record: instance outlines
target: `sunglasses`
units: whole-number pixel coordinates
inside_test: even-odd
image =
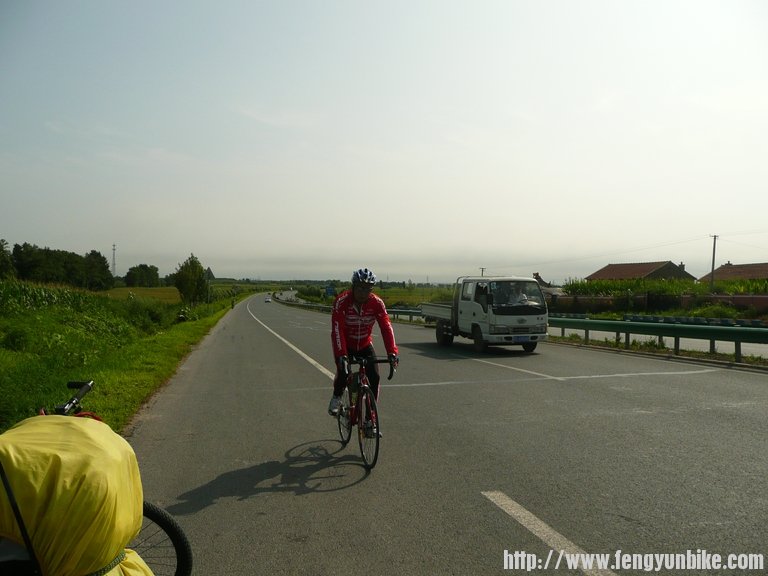
[[[373,290],[373,285],[357,284],[354,287],[363,291],[369,292]]]

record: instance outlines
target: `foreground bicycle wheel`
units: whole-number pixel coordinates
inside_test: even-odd
[[[339,432],[342,444],[345,445],[350,441],[352,426],[350,404],[350,394],[348,389],[345,390],[342,396],[342,403],[337,418]]]
[[[166,511],[160,507],[150,502],[144,501],[143,512],[144,516],[141,531],[127,547],[136,551],[150,568],[155,576],[190,576],[192,571],[192,552],[190,544],[182,529],[173,517]]]
[[[358,435],[361,455],[366,469],[370,470],[375,466],[378,458],[380,437],[380,425],[376,402],[372,391],[369,387],[365,386],[361,389],[357,404],[358,416]]]

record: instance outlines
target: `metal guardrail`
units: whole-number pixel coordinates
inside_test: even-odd
[[[671,323],[668,317],[654,321],[626,320],[601,320],[589,319],[580,315],[565,317],[549,314],[549,327],[561,328],[561,334],[565,336],[565,329],[583,330],[585,334],[584,339],[588,343],[590,332],[607,332],[615,334],[617,346],[620,342],[623,334],[625,348],[630,349],[630,334],[658,336],[660,340],[664,337],[672,337],[674,341],[674,355],[680,355],[680,338],[706,340],[710,342],[710,352],[715,353],[715,342],[720,341],[734,342],[735,351],[735,362],[742,362],[741,344],[768,344],[768,328],[734,325],[695,324],[679,322]],[[415,317],[422,317],[421,309],[388,309],[391,317],[407,316],[411,323]],[[327,313],[331,313],[331,306],[291,301],[282,301],[283,303]]]
[[[408,317],[408,322],[413,322],[414,317],[418,317],[421,318],[422,316],[421,310],[417,309],[387,309],[390,316],[395,318],[404,317]]]
[[[624,346],[627,350],[630,346],[630,334],[648,335],[674,338],[674,353],[679,356],[680,350],[680,338],[707,340],[710,342],[710,351],[714,353],[716,341],[722,341],[733,342],[735,347],[735,361],[740,363],[742,359],[741,348],[741,343],[760,344],[768,344],[768,328],[718,325],[707,325],[661,322],[655,322],[624,320],[595,320],[583,318],[559,317],[550,315],[549,320],[549,326],[561,329],[562,335],[566,329],[585,330],[585,341],[589,342],[589,335],[590,331],[608,332],[616,334],[616,343],[620,343],[621,335],[624,335]]]

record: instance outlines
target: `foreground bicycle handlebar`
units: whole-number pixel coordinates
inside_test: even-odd
[[[54,408],[54,414],[61,415],[68,415],[74,411],[74,413],[79,413],[82,409],[80,402],[84,396],[88,394],[92,389],[94,383],[92,379],[88,381],[71,381],[66,384],[69,389],[77,389],[78,391],[66,404],[58,405]]]

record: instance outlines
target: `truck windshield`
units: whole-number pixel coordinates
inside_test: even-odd
[[[490,283],[490,290],[493,297],[493,308],[528,307],[545,308],[545,302],[544,296],[538,284],[533,281],[496,281]]]

